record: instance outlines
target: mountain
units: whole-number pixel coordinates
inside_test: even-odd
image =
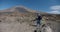
[[[23,16],[21,15],[26,16],[37,16],[38,13],[42,14],[40,15],[45,15],[49,13],[39,11],[33,10],[30,9],[23,6],[15,6],[1,11],[0,12],[1,15],[8,15],[12,16],[10,15],[19,16]]]
[[[54,17],[56,16],[57,17],[58,15],[60,15],[60,14],[50,14],[50,13],[42,12],[42,11],[31,10],[32,10],[23,6],[16,6],[3,10],[0,11],[0,14],[3,14],[4,15],[4,14],[12,14],[13,13],[13,14],[21,14],[22,15],[22,14],[27,14],[27,15],[37,15],[39,12],[42,16],[53,16]],[[54,16],[53,16],[54,15]],[[57,16],[56,15],[57,15]]]
[[[1,11],[0,12],[17,12],[17,11],[21,13],[27,13],[31,12],[34,13],[38,13],[45,14],[45,12],[38,11],[34,10],[32,10],[23,6],[14,6],[16,7],[12,7]]]
[[[22,13],[27,12],[30,10],[24,7],[18,6],[20,7],[13,7],[0,11],[1,12],[13,12],[15,11],[24,12]]]

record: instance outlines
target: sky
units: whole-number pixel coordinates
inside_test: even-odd
[[[24,6],[33,10],[36,10],[44,12],[52,13],[56,14],[60,14],[60,0],[0,0],[0,10],[2,10],[10,8],[14,6],[19,6],[17,5]]]

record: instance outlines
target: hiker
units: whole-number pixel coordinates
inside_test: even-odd
[[[39,25],[40,27],[42,18],[43,17],[39,14],[38,14],[36,19],[33,21],[36,21],[37,27]]]

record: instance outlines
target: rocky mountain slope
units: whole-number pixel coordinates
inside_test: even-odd
[[[54,32],[59,32],[60,30],[59,26],[60,28],[59,24],[60,26],[60,15],[56,14],[58,15],[54,14],[50,14],[43,12],[38,12],[37,10],[37,12],[33,10],[28,9],[24,7],[12,7],[14,8],[5,9],[7,10],[0,11],[0,32],[32,32],[37,28],[33,26],[30,26],[36,24],[36,23],[31,20],[35,19],[37,17],[37,13],[40,13],[42,17],[43,17],[42,22],[46,23],[50,23],[50,25],[49,25],[53,31]]]

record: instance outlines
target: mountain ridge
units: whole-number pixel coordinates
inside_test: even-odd
[[[45,14],[47,12],[36,11],[37,10],[32,10],[23,6],[16,6],[3,10],[0,11],[1,12],[16,12],[17,11],[21,13],[21,12],[25,13],[29,12],[28,13],[30,12],[35,13],[40,13]]]

